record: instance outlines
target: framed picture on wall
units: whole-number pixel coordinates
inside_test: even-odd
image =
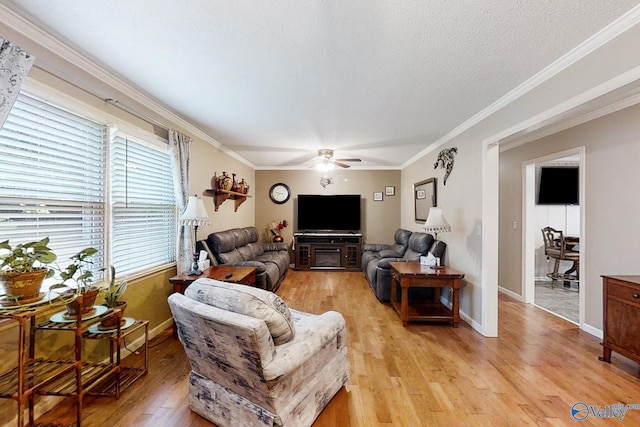
[[[395,187],[393,186],[386,186],[385,189],[385,195],[390,196],[394,196],[395,194]]]
[[[383,192],[374,192],[373,195],[373,200],[376,201],[382,201],[383,199]]]

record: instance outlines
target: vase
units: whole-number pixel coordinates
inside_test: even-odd
[[[100,289],[94,289],[87,291],[81,293],[81,298],[77,298],[73,301],[67,304],[67,310],[64,316],[71,318],[77,317],[80,312],[84,316],[90,313],[93,309],[94,304]],[[80,303],[80,299],[83,301]]]
[[[232,173],[232,184],[231,191],[238,192],[238,183],[236,180],[236,174],[234,173]]]
[[[49,269],[43,268],[32,272],[13,274],[0,273],[0,282],[4,289],[4,293],[12,298],[6,298],[7,301],[23,303],[34,302],[44,297],[44,294],[41,295],[40,288],[45,277]]]
[[[272,240],[275,243],[279,242],[283,242],[284,240],[282,236],[280,235],[275,235]]]
[[[115,329],[117,325],[118,319],[122,319],[122,316],[117,315],[116,313],[112,313],[112,314],[101,319],[100,324],[101,329],[109,330],[110,329]],[[125,310],[127,306],[127,301],[118,301],[114,307],[112,308],[121,310],[123,316]]]
[[[233,185],[233,183],[231,177],[225,172],[223,172],[222,181],[222,186],[224,190],[229,191],[230,191]]]

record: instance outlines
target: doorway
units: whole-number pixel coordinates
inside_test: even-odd
[[[547,275],[554,268],[554,259],[548,259],[545,253],[541,229],[547,226],[563,231],[564,235],[579,239],[580,245],[575,248],[582,252],[584,245],[584,146],[526,161],[523,165],[524,180],[523,199],[524,225],[525,235],[523,241],[523,281],[525,301],[581,326],[584,321],[584,294],[581,290],[579,281],[552,281]],[[541,167],[578,167],[579,204],[575,205],[562,204],[552,205],[537,205],[539,179]],[[563,272],[572,268],[572,262],[561,261],[559,271]],[[582,271],[583,267],[580,263],[577,277],[584,277]]]

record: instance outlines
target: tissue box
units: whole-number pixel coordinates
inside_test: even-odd
[[[198,261],[198,268],[202,271],[203,271],[210,267],[211,263],[209,259],[204,259],[206,260]]]
[[[421,256],[420,259],[420,264],[423,265],[434,267],[436,266],[440,266],[440,258],[434,256],[434,255],[429,252],[426,256]]]

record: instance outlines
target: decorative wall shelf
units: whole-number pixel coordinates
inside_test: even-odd
[[[214,199],[215,211],[217,212],[219,207],[225,200],[230,199],[235,201],[234,212],[237,212],[238,207],[248,198],[252,197],[252,196],[242,193],[218,189],[208,189],[204,191],[208,195],[212,196]]]

